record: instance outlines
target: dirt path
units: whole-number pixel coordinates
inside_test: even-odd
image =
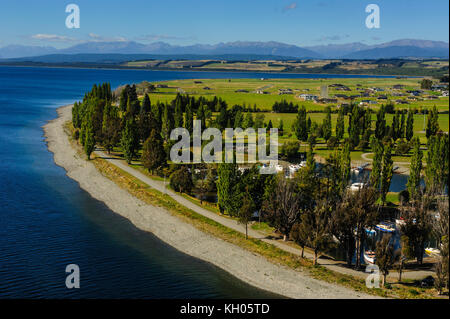
[[[409,174],[409,167],[410,163],[408,162],[398,162],[394,161],[393,164],[394,166],[398,166],[400,167],[400,171],[395,172],[397,173],[404,174]],[[370,153],[364,153],[361,155],[362,159],[370,163],[374,162],[372,161],[374,160],[370,158],[367,156],[374,153],[368,152]]]

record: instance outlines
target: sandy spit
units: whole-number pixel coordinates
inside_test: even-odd
[[[71,105],[58,108],[58,117],[44,126],[44,130],[49,150],[54,153],[54,160],[56,164],[62,167],[67,171],[67,175],[78,182],[81,188],[88,192],[95,198],[105,203],[111,210],[128,219],[138,228],[152,233],[163,241],[182,252],[211,263],[217,266],[250,285],[291,298],[376,298],[373,296],[364,294],[339,286],[314,279],[303,272],[295,271],[284,266],[274,264],[261,257],[229,243],[202,232],[191,225],[186,223],[162,208],[149,205],[133,196],[100,173],[93,164],[80,157],[69,143],[68,137],[63,128],[64,123],[71,119]]]

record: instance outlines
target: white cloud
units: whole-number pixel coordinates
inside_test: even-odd
[[[293,10],[297,8],[297,2],[293,2],[287,5],[283,8],[283,12],[290,11],[288,10]]]
[[[35,34],[30,37],[35,40],[39,40],[51,42],[73,42],[78,41],[77,39],[65,36],[58,35],[52,34]]]
[[[194,37],[188,36],[190,37],[176,36],[172,36],[164,34],[147,34],[149,35],[144,35],[136,38],[137,40],[144,41],[153,41],[176,40],[174,41],[180,40],[178,41],[187,40],[193,40],[197,39]]]
[[[129,40],[123,37],[105,37],[97,34],[91,33],[88,34],[88,35],[91,41],[104,42],[126,42]]]
[[[316,39],[316,41],[337,41],[346,39],[350,37],[350,35],[346,34],[342,35],[338,35],[324,36],[320,38]]]

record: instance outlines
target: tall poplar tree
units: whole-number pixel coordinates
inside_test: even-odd
[[[407,183],[407,187],[411,198],[413,199],[417,199],[419,194],[420,181],[421,175],[423,154],[420,148],[420,141],[417,137],[413,139],[413,154],[411,160],[410,171],[410,175]]]
[[[122,132],[121,143],[122,150],[125,158],[128,164],[130,164],[132,160],[135,156],[139,147],[139,137],[138,133],[137,126],[133,117],[129,115],[126,120],[124,128]]]
[[[374,143],[373,148],[374,156],[372,164],[372,170],[370,176],[370,184],[377,190],[379,190],[380,186],[380,180],[382,168],[383,150],[384,152],[383,145],[379,140],[375,139],[374,138]]]
[[[308,133],[306,121],[306,110],[304,106],[301,106],[298,111],[297,117],[293,125],[293,129],[297,137],[300,141],[307,141],[308,137]]]
[[[341,141],[344,135],[345,126],[344,121],[344,114],[342,106],[339,110],[336,125],[336,138]]]
[[[426,137],[429,138],[432,136],[436,135],[439,130],[438,116],[438,112],[436,107],[435,104],[431,112],[428,113],[427,123],[426,130]]]
[[[410,108],[408,111],[407,118],[405,134],[406,139],[410,142],[412,138],[414,133],[414,116]]]
[[[219,163],[217,173],[218,173],[217,186],[218,206],[221,213],[225,213],[226,212],[232,215],[236,214],[238,209],[238,202],[236,201],[237,195],[235,191],[238,183],[239,178],[239,172],[236,163]]]
[[[381,199],[384,204],[386,201],[386,196],[389,190],[393,173],[392,147],[392,143],[388,143],[385,148],[383,156],[383,164],[381,176]]]

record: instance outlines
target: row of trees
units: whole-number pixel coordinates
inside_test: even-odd
[[[348,127],[347,125],[348,138],[351,142],[352,148],[365,149],[369,144],[372,134],[379,140],[388,141],[388,140],[399,141],[399,145],[405,139],[409,142],[413,138],[414,122],[414,115],[412,111],[398,110],[395,111],[391,125],[387,125],[386,120],[386,116],[389,105],[382,105],[376,114],[375,128],[372,130],[372,113],[371,109],[360,107],[357,105],[352,105],[348,114]],[[332,133],[331,109],[329,106],[325,108],[325,117],[321,124],[313,122],[307,115],[306,108],[303,106],[298,109],[297,117],[293,124],[292,128],[298,140],[304,142],[312,140],[316,138],[323,138],[326,142],[333,147],[340,141],[344,139],[346,110],[341,107],[338,112],[335,129],[335,137]],[[436,131],[437,117],[437,111],[432,111],[432,119],[427,126],[427,131]]]
[[[112,104],[113,95],[111,92],[110,85],[105,83],[99,86],[94,85],[91,91],[87,93],[81,103],[75,103],[73,110],[73,125],[76,130],[76,136],[84,147],[87,155],[90,156],[96,144],[101,145],[109,152],[116,146],[120,146],[128,163],[137,156],[140,147],[142,147],[144,161],[149,169],[154,170],[161,166],[167,157],[168,151],[173,143],[170,139],[170,133],[174,128],[183,127],[192,133],[194,119],[200,120],[203,128],[214,127],[222,130],[227,127],[233,128],[240,127],[244,129],[249,128],[273,128],[272,121],[265,123],[265,117],[263,113],[257,113],[255,117],[251,112],[245,112],[246,106],[235,105],[230,109],[224,101],[216,97],[208,101],[203,97],[196,98],[178,94],[172,102],[152,104],[146,93],[141,103],[138,97],[135,86],[126,85],[120,93],[118,108]],[[158,151],[158,155],[151,155],[149,151]],[[217,116],[213,117],[211,112],[218,112]]]

